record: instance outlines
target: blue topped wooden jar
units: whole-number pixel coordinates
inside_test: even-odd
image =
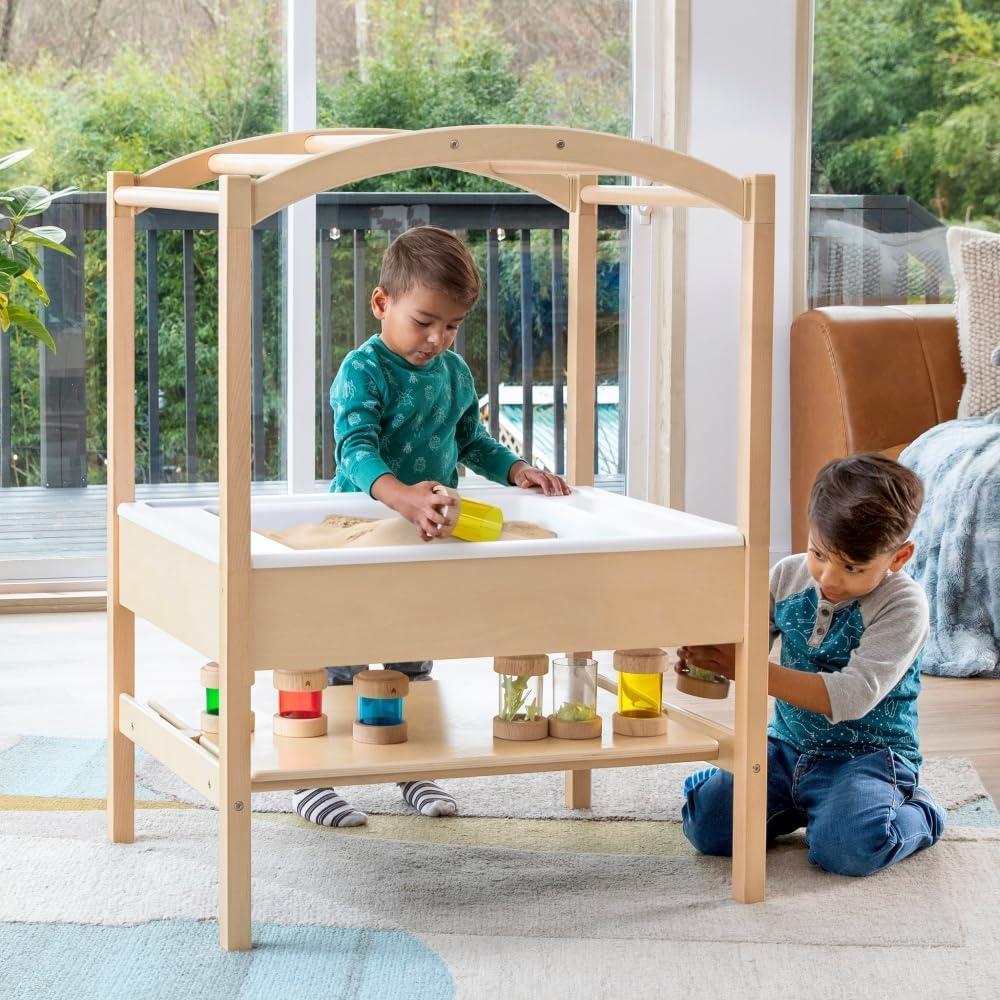
[[[353,679],[354,692],[357,698],[357,712],[353,727],[353,737],[355,741],[372,744],[388,744],[401,743],[407,740],[407,724],[404,717],[404,700],[409,690],[409,678],[400,672],[391,670],[364,670],[355,675]]]

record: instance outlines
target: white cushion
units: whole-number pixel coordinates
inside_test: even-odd
[[[951,227],[946,236],[950,264],[955,283],[960,355],[966,381],[959,406],[958,417],[985,416],[1000,408],[1000,369],[993,361],[993,355],[1000,344],[1000,235],[967,228]]]

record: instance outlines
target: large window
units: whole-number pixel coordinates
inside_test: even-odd
[[[563,394],[565,385],[566,260],[565,216],[537,197],[516,193],[503,184],[470,174],[434,169],[372,179],[356,186],[368,196],[320,196],[318,207],[320,293],[317,354],[320,359],[316,422],[316,475],[326,479],[334,469],[327,388],[344,354],[375,330],[367,303],[386,244],[403,228],[429,222],[457,230],[464,236],[489,281],[456,346],[469,362],[481,393],[483,418],[495,434],[527,460],[556,472],[565,470]],[[425,3],[421,0],[320,0],[317,13],[317,116],[319,126],[417,129],[458,124],[509,123],[557,124],[629,134],[631,123],[631,0],[527,0]],[[625,472],[625,421],[618,416],[626,391],[628,215],[612,209],[601,216],[598,311],[598,429],[595,471],[607,484],[621,483]]]
[[[810,300],[813,305],[949,300],[953,293],[944,241],[944,226],[954,224],[1000,229],[1000,12],[994,0],[886,0],[877,4],[857,0],[816,0],[815,15],[812,188],[810,236]]]
[[[316,48],[315,118],[300,126],[420,128],[451,124],[514,122],[556,124],[629,133],[631,117],[631,0],[462,0],[317,0],[315,23],[300,18],[312,5],[280,0],[151,0],[147,3],[54,1],[44,5],[9,2],[0,37],[0,112],[6,151],[32,147],[34,154],[1,179],[78,190],[54,203],[42,221],[66,229],[76,257],[45,256],[43,279],[53,297],[42,317],[57,340],[53,355],[21,335],[0,334],[0,581],[103,576],[106,467],[104,189],[108,169],[140,171],[205,146],[285,128],[303,81],[289,38]],[[483,419],[497,435],[538,465],[563,469],[567,242],[563,215],[543,201],[484,178],[447,171],[420,171],[368,181],[353,191],[323,194],[305,231],[287,212],[257,227],[253,296],[253,472],[257,491],[322,488],[333,472],[327,392],[341,359],[358,340],[374,331],[367,304],[382,251],[396,232],[431,221],[462,233],[489,281],[458,345],[471,365],[483,398]],[[215,218],[189,213],[146,211],[137,217],[136,273],[137,475],[140,495],[210,493],[218,487]],[[624,477],[627,373],[628,214],[602,208],[599,263],[597,475],[612,486]],[[296,430],[309,445],[304,464],[296,447]]]

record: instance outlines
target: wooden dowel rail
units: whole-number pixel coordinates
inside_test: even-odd
[[[695,207],[718,207],[711,201],[677,188],[654,185],[587,185],[580,190],[580,200],[585,203],[599,205],[629,205],[656,206],[682,208]]]
[[[217,191],[207,191],[146,186],[129,186],[116,189],[114,197],[116,205],[140,208],[157,208],[199,212],[219,213],[219,195]]]

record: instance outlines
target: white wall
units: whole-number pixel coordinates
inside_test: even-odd
[[[776,252],[771,540],[772,560],[790,552],[788,335],[793,313],[793,274],[792,253],[796,114],[795,81],[796,0],[696,0],[691,6],[689,153],[737,174],[772,173],[776,176]],[[739,284],[739,223],[720,212],[688,212],[685,406],[685,507],[692,512],[732,523],[736,518],[736,467],[738,388]]]

